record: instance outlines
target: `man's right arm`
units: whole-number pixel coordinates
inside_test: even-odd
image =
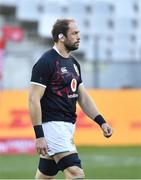
[[[29,88],[29,111],[33,127],[35,132],[36,138],[36,149],[39,154],[46,155],[47,153],[47,147],[44,136],[42,128],[42,114],[41,109],[40,100],[42,97],[44,93],[45,89],[46,88],[39,85],[31,84]]]
[[[29,110],[31,118],[32,124],[34,126],[42,124],[42,120],[40,100],[42,97],[44,93],[45,89],[44,87],[38,85],[32,84],[31,83],[29,90]]]

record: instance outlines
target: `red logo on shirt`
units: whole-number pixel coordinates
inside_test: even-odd
[[[76,91],[77,83],[76,79],[72,79],[71,84],[71,88],[74,93]]]

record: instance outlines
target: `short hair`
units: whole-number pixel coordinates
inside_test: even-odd
[[[69,27],[69,23],[71,22],[75,22],[75,20],[73,19],[57,19],[57,20],[54,24],[52,30],[52,37],[54,42],[58,42],[59,38],[58,35],[60,34],[64,34],[62,35],[67,36],[67,34]]]

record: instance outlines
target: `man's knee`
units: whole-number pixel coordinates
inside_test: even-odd
[[[68,179],[84,179],[85,177],[85,175],[83,169],[80,168],[76,166],[71,166],[73,167],[68,167],[68,168],[64,170],[65,177]]]
[[[72,153],[74,154],[70,154],[66,156],[65,156],[59,160],[59,162],[57,164],[60,171],[61,169],[64,173],[66,177],[66,178],[70,179],[75,178],[84,178],[84,174],[83,170],[81,166],[81,162],[79,158],[77,153]]]

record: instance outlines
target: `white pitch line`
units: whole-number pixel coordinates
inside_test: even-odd
[[[129,167],[127,166],[141,166],[141,157],[125,156],[124,157],[118,156],[117,157],[108,155],[107,156],[103,155],[92,155],[94,156],[86,155],[81,155],[82,162],[83,161],[85,161],[90,163],[91,166],[91,163],[89,162],[93,161],[96,166],[118,166],[120,165]]]

